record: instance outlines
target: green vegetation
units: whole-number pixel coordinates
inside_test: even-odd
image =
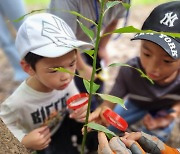
[[[50,1],[51,0],[25,0],[26,5],[48,5]]]
[[[148,4],[161,3],[169,1],[172,1],[170,0],[131,0],[133,4],[137,5],[142,4]],[[50,0],[25,0],[25,3],[28,5],[44,5],[45,6],[49,4]]]
[[[134,5],[147,4],[145,5],[150,4],[155,4],[167,2],[172,0],[132,0],[132,4]]]

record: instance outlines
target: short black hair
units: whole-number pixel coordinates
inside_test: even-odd
[[[35,53],[28,52],[26,56],[24,58],[27,63],[30,64],[31,68],[32,66],[32,69],[36,70],[35,66],[38,61],[44,58],[45,58],[45,57],[34,54]]]

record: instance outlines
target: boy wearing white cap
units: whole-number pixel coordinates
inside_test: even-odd
[[[150,33],[139,33],[131,40],[141,40],[140,57],[136,57],[128,61],[127,64],[140,69],[151,79],[155,82],[152,85],[146,78],[141,78],[136,70],[126,67],[121,67],[118,74],[114,85],[110,93],[112,95],[122,98],[126,97],[125,105],[127,110],[118,105],[113,110],[120,115],[131,125],[140,120],[144,117],[144,124],[146,128],[144,131],[157,136],[163,141],[167,141],[169,135],[174,125],[174,119],[180,115],[180,38],[174,38],[162,34]],[[158,6],[153,10],[145,21],[142,27],[142,30],[153,30],[159,32],[180,33],[180,1],[173,1],[171,2],[165,3]],[[100,107],[90,116],[90,121],[100,117],[99,116],[102,108]],[[104,102],[101,106],[108,106],[112,108],[114,107],[114,104],[108,102]],[[113,127],[111,129],[115,131]]]
[[[75,125],[73,125],[73,129],[70,125],[67,114],[66,101],[69,97],[78,93],[73,81],[73,75],[63,72],[54,71],[52,68],[62,67],[73,73],[75,72],[77,59],[76,54],[78,49],[85,49],[92,48],[92,44],[77,40],[69,26],[61,19],[49,13],[39,13],[31,16],[27,18],[18,31],[16,41],[16,45],[21,57],[21,65],[25,72],[31,76],[20,85],[17,89],[6,101],[2,103],[0,110],[0,116],[11,131],[19,140],[27,148],[35,150],[42,150],[37,153],[43,153],[60,154],[67,153],[72,154],[78,153],[74,147],[70,144],[71,140],[69,136],[70,132],[74,129]],[[85,116],[87,105],[76,110],[69,115],[77,121],[83,121]]]

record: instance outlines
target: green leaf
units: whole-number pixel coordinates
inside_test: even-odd
[[[115,103],[120,105],[124,108],[126,109],[126,107],[125,107],[123,99],[122,99],[118,97],[106,94],[105,94],[95,93],[102,98],[104,100],[111,101],[109,102]]]
[[[115,133],[109,130],[105,127],[99,124],[92,122],[91,122],[87,124],[87,127],[89,127],[95,130],[103,132],[109,135],[106,135],[109,137],[116,136],[117,136]],[[111,135],[112,136],[110,136],[110,135]]]
[[[90,93],[90,81],[83,79],[83,82],[88,93]],[[97,85],[97,84],[93,82],[93,88],[92,93],[94,93],[99,89],[100,85]]]
[[[78,20],[77,20],[80,26],[83,31],[91,40],[92,42],[94,38],[94,32],[93,31],[89,29]]]
[[[122,63],[113,63],[111,64],[107,67],[112,67],[123,66],[132,67],[130,65]]]
[[[151,82],[151,84],[154,84],[153,80],[148,77],[141,69],[137,68],[134,67],[127,64],[118,63],[114,63],[112,64],[111,64],[107,67],[111,67],[122,66],[129,67],[134,69],[138,71],[141,75],[141,77],[145,78]]]
[[[107,9],[108,9],[122,2],[118,1],[109,1],[106,3]]]
[[[126,27],[120,28],[113,31],[109,33],[105,33],[103,36],[103,37],[107,35],[109,35],[113,33],[151,33],[162,34],[170,36],[174,38],[175,37],[176,37],[180,38],[180,33],[176,33],[164,32],[158,32],[151,30],[141,30],[136,28],[132,26],[128,26]]]
[[[106,137],[107,136],[109,140],[113,137],[114,137],[112,134],[106,133]]]
[[[74,75],[76,74],[72,72],[71,72],[68,70],[61,67],[57,68],[49,68],[52,69],[55,71],[63,72],[68,73]]]
[[[151,82],[151,84],[154,84],[153,80],[151,79],[145,74],[144,73],[143,71],[139,69],[134,67],[134,69],[136,69],[141,75],[141,77],[145,78]]]
[[[74,76],[76,76],[80,78],[82,78],[82,77],[72,72],[71,72],[68,70],[61,67],[57,68],[49,68],[55,71],[63,72],[68,73]]]
[[[123,7],[127,9],[127,10],[130,9],[130,4],[126,3],[124,3],[122,2]]]
[[[92,59],[94,58],[93,55],[95,51],[93,50],[84,50],[84,53],[88,54]]]
[[[127,27],[120,28],[113,31],[113,33],[138,33],[142,31],[138,29],[133,27],[134,26],[125,26]],[[149,31],[148,30],[148,32],[149,32]]]
[[[29,13],[26,14],[22,16],[17,19],[13,20],[13,22],[18,22],[22,20],[27,16],[33,13],[44,11],[47,11],[47,9],[40,9],[38,10],[34,10]]]
[[[96,26],[98,25],[92,20],[88,18],[87,18],[84,16],[75,11],[66,11],[64,12],[68,12],[72,14],[80,17],[90,22]]]
[[[104,10],[104,14],[111,8],[116,5],[122,2],[118,1],[109,1],[106,3],[106,7],[107,7],[105,11]]]
[[[120,2],[122,4],[124,8],[128,10],[130,8],[130,4],[121,2],[122,1],[109,1],[106,3],[106,7],[107,7],[105,11],[104,10],[104,15],[110,8],[114,7],[114,6],[119,4]]]

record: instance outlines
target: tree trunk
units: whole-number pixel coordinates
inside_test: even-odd
[[[0,118],[0,154],[30,154],[26,148],[19,142],[9,130]]]

